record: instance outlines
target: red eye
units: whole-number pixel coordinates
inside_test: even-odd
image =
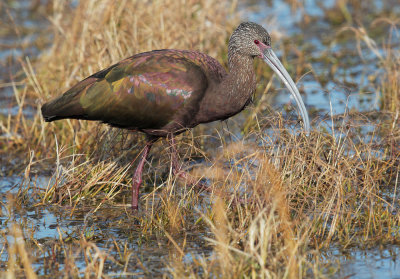
[[[258,45],[260,42],[258,40],[254,40],[254,43]]]

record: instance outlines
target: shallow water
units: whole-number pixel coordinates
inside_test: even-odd
[[[49,24],[44,5],[36,7],[31,0],[8,0],[0,3],[0,98],[0,117],[6,115],[10,114],[14,116],[18,114],[18,106],[15,100],[13,85],[17,88],[21,88],[19,83],[22,72],[20,61],[27,62],[29,58],[37,57],[44,48],[49,45],[51,38],[48,31]],[[32,108],[28,108],[21,112],[28,117],[32,117],[34,112]]]
[[[304,10],[292,11],[289,5],[282,1],[247,1],[237,8],[247,10],[242,15],[243,19],[262,23],[277,38],[274,44],[277,54],[281,54],[281,39],[291,40],[306,52],[306,59],[309,59],[318,79],[310,72],[296,81],[303,94],[307,108],[313,111],[312,117],[322,117],[328,120],[313,123],[314,127],[323,128],[332,131],[330,116],[344,115],[350,111],[365,112],[375,112],[381,110],[380,93],[369,80],[379,62],[376,55],[362,43],[363,61],[355,48],[356,40],[337,40],[335,35],[339,27],[325,18],[326,10],[334,10],[334,1],[304,0]],[[77,208],[71,216],[71,206],[38,206],[28,203],[11,211],[7,204],[21,196],[20,188],[27,189],[29,195],[34,195],[34,186],[45,188],[49,177],[40,176],[33,182],[25,183],[22,176],[2,176],[0,180],[1,211],[0,222],[3,232],[11,230],[11,224],[16,223],[31,233],[30,237],[36,240],[38,244],[30,243],[29,247],[37,259],[35,267],[42,276],[60,269],[42,264],[51,262],[51,257],[64,257],[61,253],[54,255],[55,243],[60,236],[76,250],[80,247],[72,241],[79,239],[82,232],[101,249],[108,252],[114,245],[113,240],[126,244],[129,249],[136,251],[127,264],[130,275],[160,275],[167,271],[163,257],[176,252],[166,239],[153,234],[150,239],[142,240],[140,229],[135,220],[120,207],[112,207],[102,208],[95,213],[89,212],[87,208]],[[8,84],[13,80],[18,80],[19,65],[18,60],[27,56],[35,58],[51,39],[42,34],[48,25],[42,10],[31,10],[30,1],[24,1],[8,1],[10,14],[18,19],[24,32],[18,35],[9,30],[0,39],[0,83]],[[324,254],[324,258],[338,263],[335,278],[400,278],[400,269],[397,257],[400,251],[396,245],[363,250],[354,248],[344,251],[334,247]],[[209,255],[212,249],[203,238],[212,236],[204,232],[187,232],[175,240],[183,242],[186,237],[186,252],[182,260],[190,262],[198,255]],[[0,117],[19,114],[11,85],[0,86]],[[281,112],[295,119],[296,115],[290,108],[286,112],[282,109],[291,99],[286,89],[281,89],[268,100],[273,110]],[[400,16],[400,8],[395,1],[369,1],[375,5],[368,12],[378,15],[389,12]],[[121,265],[111,260],[106,260],[108,276],[123,275]],[[361,134],[367,137],[375,128],[373,124],[360,121]],[[75,261],[82,270],[86,266],[84,252],[75,255]],[[241,133],[232,120],[229,129],[234,136],[240,138]],[[4,267],[8,260],[8,254],[4,251],[0,256],[0,266]],[[23,111],[29,118],[36,112],[32,109],[27,109]],[[400,39],[395,36],[393,42],[399,52]],[[305,15],[314,23],[310,25],[304,24]],[[290,53],[287,59],[289,65],[296,55]],[[338,65],[335,74],[330,74],[333,64]],[[3,8],[0,13],[1,18],[7,18],[7,14]],[[117,259],[121,256],[113,249],[111,255]],[[282,88],[281,84],[276,81],[275,88]],[[0,247],[4,246],[5,240],[0,240]],[[120,221],[118,226],[113,226],[116,220]],[[7,171],[0,168],[0,174]],[[10,244],[15,240],[9,238]],[[336,125],[340,127],[340,120]]]
[[[142,275],[150,275],[156,277],[160,277],[167,272],[165,257],[177,252],[165,237],[159,237],[157,233],[144,237],[141,232],[137,220],[133,218],[129,207],[113,206],[105,206],[94,212],[94,208],[76,208],[71,215],[72,207],[68,206],[40,206],[28,203],[22,207],[12,204],[21,198],[20,188],[27,189],[27,195],[33,195],[35,191],[35,185],[47,185],[49,177],[39,177],[34,181],[27,183],[19,176],[11,176],[0,179],[0,199],[2,203],[1,208],[0,224],[2,224],[2,232],[11,232],[13,224],[19,224],[27,240],[27,248],[32,252],[31,256],[35,261],[34,267],[39,275],[56,274],[61,267],[51,269],[52,256],[57,256],[57,263],[64,262],[58,258],[63,256],[63,251],[74,251],[74,263],[82,270],[86,268],[84,252],[80,251],[82,234],[100,249],[108,253],[114,260],[106,260],[107,269],[103,272],[109,276]],[[190,262],[198,255],[210,255],[212,248],[205,242],[204,237],[212,237],[206,232],[191,231],[183,233],[181,239],[178,234],[174,236],[174,240],[180,245],[186,240],[184,262]],[[120,246],[136,252],[129,259],[126,264],[128,272],[123,272],[120,265],[114,261],[121,260],[120,255],[115,248],[116,243]],[[0,247],[13,244],[15,240],[13,236],[9,234],[6,239],[0,239]],[[61,236],[66,247],[56,255],[52,255],[58,244]],[[7,253],[0,253],[0,266],[6,266],[9,257]]]
[[[301,35],[303,46],[308,49],[306,57],[312,58],[312,65],[316,73],[328,73],[330,65],[325,62],[325,58],[339,56],[341,61],[335,61],[340,65],[334,76],[324,83],[318,82],[310,73],[295,81],[304,94],[304,99],[307,109],[315,111],[320,117],[328,116],[328,121],[313,124],[332,132],[329,116],[344,115],[351,111],[376,113],[381,107],[381,94],[369,80],[369,76],[375,74],[378,67],[379,59],[365,44],[361,43],[363,61],[355,47],[356,40],[335,41],[335,33],[340,29],[327,22],[325,16],[326,10],[333,9],[336,1],[304,1],[304,10],[292,11],[289,5],[281,1],[249,1],[254,3],[258,10],[245,13],[244,18],[257,22],[264,23],[270,33],[278,32],[289,39]],[[395,246],[376,247],[366,250],[352,248],[345,250],[334,248],[324,255],[326,259],[338,262],[338,272],[332,277],[337,278],[400,278],[400,265],[398,261],[399,247]],[[393,1],[366,1],[365,5],[370,5],[369,12],[377,14],[384,13],[400,14],[400,6]],[[358,122],[360,133],[367,139],[376,128],[373,122],[368,123],[368,118]],[[274,96],[272,106],[279,111],[291,96],[280,92]],[[317,23],[304,26],[304,13],[312,17]],[[399,52],[400,38],[397,33],[392,41],[395,46],[394,50]],[[378,48],[378,52],[383,55],[384,51]],[[370,25],[366,20],[365,25]]]
[[[376,69],[379,62],[378,57],[362,41],[361,46],[363,58],[362,60],[357,50],[354,35],[343,41],[338,40],[336,36],[341,27],[328,23],[325,17],[326,11],[335,11],[335,1],[304,1],[304,9],[292,11],[289,5],[281,1],[251,1],[258,10],[245,13],[243,18],[261,23],[268,27],[269,32],[289,40],[300,49],[304,50],[315,72],[320,76],[330,73],[331,68],[336,62],[338,66],[335,73],[327,80],[317,80],[310,72],[295,81],[300,89],[304,94],[305,103],[308,109],[318,111],[321,117],[326,114],[333,115],[339,115],[354,109],[360,112],[380,110],[380,93],[369,80],[369,76],[375,74]],[[399,13],[399,8],[394,1],[366,1],[365,6],[371,6],[368,8],[364,7],[364,12],[386,13],[390,10],[394,14]],[[272,106],[279,111],[291,98],[289,93],[280,92],[274,96]],[[399,36],[394,35],[392,43],[398,47],[400,42]],[[316,24],[304,24],[304,18],[305,14]],[[279,52],[280,44],[273,43],[273,47]],[[378,53],[383,54],[383,50],[378,48]],[[365,25],[369,25],[370,21],[366,20]],[[373,3],[375,7],[369,5]],[[292,54],[290,57],[295,58]]]
[[[329,258],[336,258],[339,263],[340,267],[337,274],[335,274],[334,278],[343,278],[347,276],[351,278],[364,278],[368,279],[379,278],[400,278],[400,265],[397,258],[400,252],[399,247],[394,246],[392,247],[380,247],[364,250],[360,250],[340,251],[335,249],[331,249],[331,254]]]

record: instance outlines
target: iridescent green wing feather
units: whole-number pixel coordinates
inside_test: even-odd
[[[58,109],[52,111],[53,115],[49,120],[64,118],[73,118],[95,120],[99,120],[114,126],[135,129],[160,129],[168,124],[180,115],[185,106],[190,106],[194,99],[201,97],[207,86],[207,80],[201,67],[186,56],[184,52],[167,50],[144,53],[130,57],[110,67],[91,76],[77,84],[63,95],[43,108],[51,115],[49,107]]]

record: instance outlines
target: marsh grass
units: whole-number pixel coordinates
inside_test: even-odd
[[[399,71],[400,67],[400,61],[398,51],[392,47],[397,44],[400,38],[399,27],[400,22],[398,19],[384,18],[378,18],[372,22],[368,28],[363,26],[355,27],[346,27],[341,29],[339,33],[346,32],[354,33],[357,44],[357,52],[364,61],[365,52],[361,48],[363,43],[369,51],[375,55],[379,62],[378,66],[375,72],[371,73],[369,77],[372,81],[377,83],[376,89],[378,92],[382,92],[381,97],[382,109],[397,113],[398,115],[400,108],[400,89],[399,85],[400,75]],[[370,37],[370,33],[380,28],[388,30],[388,33],[380,44]],[[380,70],[384,72],[382,76]]]
[[[273,86],[272,78],[245,120],[243,138],[226,137],[220,133],[205,134],[201,127],[180,136],[178,149],[185,168],[195,179],[208,181],[209,188],[205,191],[171,174],[168,145],[161,141],[156,144],[146,168],[141,198],[141,211],[133,215],[129,208],[131,174],[143,145],[142,136],[109,128],[92,122],[69,120],[45,123],[40,115],[40,105],[52,96],[58,95],[86,76],[132,54],[152,49],[167,48],[197,49],[226,62],[226,43],[230,32],[237,23],[234,12],[235,4],[212,0],[190,1],[126,1],[88,0],[79,2],[75,9],[66,1],[53,1],[51,16],[53,44],[33,65],[28,58],[21,62],[27,81],[26,87],[13,86],[19,112],[0,122],[7,144],[1,146],[2,157],[23,155],[20,163],[8,169],[8,173],[23,172],[18,192],[2,201],[1,214],[8,217],[3,231],[2,254],[8,253],[7,260],[2,262],[8,269],[2,276],[36,278],[38,273],[44,277],[61,276],[95,278],[111,276],[153,276],[153,271],[134,250],[157,242],[165,250],[157,270],[159,276],[202,278],[216,277],[287,278],[320,277],[329,276],[332,271],[330,263],[321,259],[320,252],[326,250],[333,244],[346,248],[372,246],[377,244],[399,244],[399,209],[398,194],[400,137],[398,111],[398,59],[388,46],[380,59],[383,76],[379,83],[388,112],[379,116],[347,112],[342,115],[314,120],[314,125],[321,128],[306,136],[287,129],[292,125],[279,114],[264,117],[265,95]],[[35,228],[24,219],[15,218],[24,208],[48,208],[66,219],[75,218],[83,225],[67,231],[58,228],[58,237],[41,244],[35,239]],[[193,252],[188,239],[194,234],[203,241],[202,252]],[[46,168],[51,169],[47,185],[37,183],[35,176]],[[298,75],[308,68],[300,51],[299,56]],[[118,239],[106,232],[109,228],[124,232]],[[358,29],[348,29],[359,35],[357,39],[371,42]],[[35,112],[32,118],[26,117],[23,110],[30,106]],[[256,66],[258,74],[267,78],[261,67]],[[207,151],[207,146],[218,146],[212,151]],[[374,52],[375,43],[367,46]],[[264,132],[274,126],[272,134]]]

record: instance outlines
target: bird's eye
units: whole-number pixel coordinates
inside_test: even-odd
[[[254,40],[254,43],[258,45],[260,42],[258,40]]]

